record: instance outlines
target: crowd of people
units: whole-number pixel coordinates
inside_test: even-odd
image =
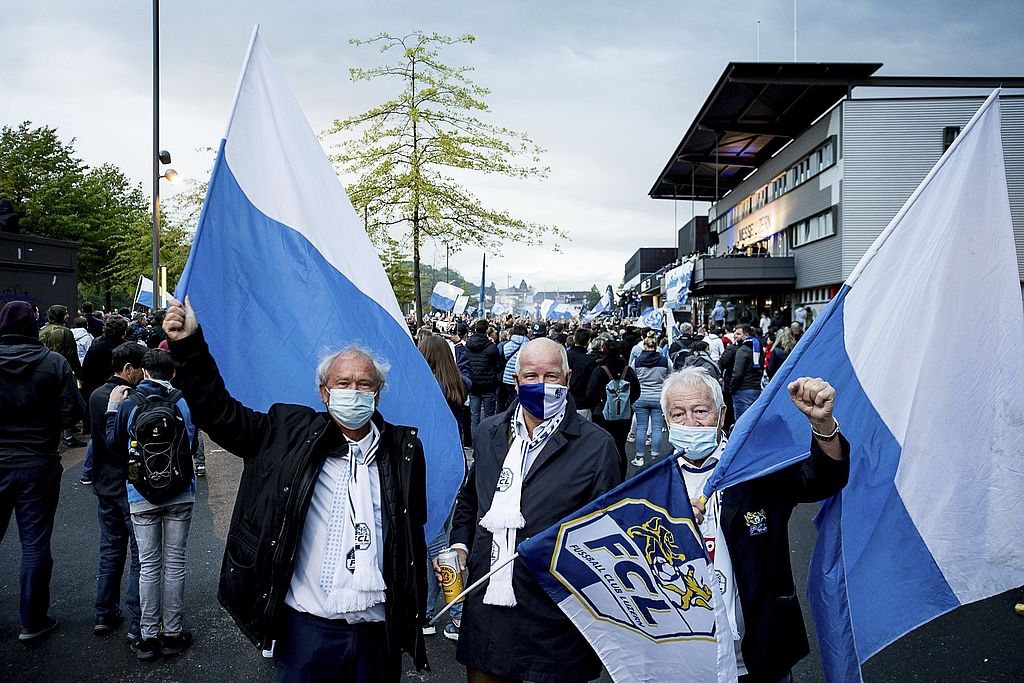
[[[416,428],[388,423],[376,408],[390,368],[375,349],[356,345],[326,355],[315,372],[323,410],[278,403],[263,414],[230,396],[187,298],[149,316],[81,314],[67,329],[67,309],[51,306],[40,329],[38,312],[24,302],[9,302],[0,315],[0,530],[16,511],[22,545],[21,641],[43,638],[58,626],[49,611],[50,538],[60,485],[59,445],[79,445],[72,431],[80,419],[92,436],[84,481],[95,488],[101,530],[95,624],[98,636],[116,632],[125,620],[131,649],[144,661],[183,652],[193,641],[183,619],[185,552],[197,476],[205,475],[201,432],[245,462],[226,543],[219,596],[241,631],[274,660],[280,682],[335,676],[343,680],[397,681],[404,651],[420,669],[427,666],[424,637],[437,633],[431,619],[441,605],[439,554],[446,547],[456,553],[468,584],[495,570],[487,583],[451,610],[442,635],[458,642],[457,655],[471,681],[584,681],[598,677],[601,665],[592,648],[514,555],[517,542],[544,530],[658,459],[672,454],[691,491],[697,491],[717,463],[733,422],[751,405],[805,331],[799,321],[784,327],[680,325],[671,337],[621,317],[553,322],[511,316],[493,320],[438,319],[409,329],[461,431],[468,469],[447,522],[434,538],[426,538],[425,454]],[[801,378],[787,385],[790,397],[809,422],[811,459],[707,500],[690,500],[723,582],[742,681],[784,681],[808,647],[788,561],[787,519],[796,503],[823,499],[846,485],[849,447],[832,415],[835,391],[821,379]],[[168,468],[180,486],[160,497],[138,469],[139,427],[157,403],[179,422],[179,450],[189,458]],[[127,595],[118,595],[125,566],[130,570]]]

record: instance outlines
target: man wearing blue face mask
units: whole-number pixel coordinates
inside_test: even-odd
[[[229,396],[187,298],[184,304],[172,299],[163,323],[177,369],[175,381],[193,410],[194,422],[222,447],[246,460],[227,538],[218,599],[253,643],[265,650],[273,648],[278,681],[345,680],[395,683],[401,676],[402,651],[408,652],[419,670],[427,666],[421,623],[426,607],[426,547],[423,530],[426,519],[425,462],[417,429],[387,424],[376,409],[388,368],[368,351],[354,345],[324,358],[317,369],[317,382],[326,413],[301,405],[274,404],[266,414],[251,410]]]
[[[514,378],[520,400],[504,412],[481,421],[474,439],[475,461],[456,501],[450,540],[468,574],[470,584],[513,555],[519,542],[542,531],[620,483],[619,455],[613,439],[603,430],[579,416],[568,390],[570,374],[565,348],[545,337],[525,343],[516,358]],[[467,667],[468,683],[526,679],[540,683],[571,683],[590,680],[600,675],[601,663],[585,639],[534,579],[520,559],[496,571],[485,588],[466,597],[456,659]]]
[[[696,498],[690,499],[717,576],[733,634],[741,683],[790,683],[792,666],[810,652],[792,575],[787,524],[796,503],[821,501],[843,489],[849,476],[849,444],[839,432],[839,425],[832,415],[836,391],[823,379],[801,378],[788,385],[790,397],[796,407],[807,416],[812,433],[809,458],[777,472],[717,492],[705,504]],[[720,384],[701,368],[690,367],[669,376],[662,389],[661,401],[672,445],[689,492],[697,496],[716,467],[725,444],[723,429],[726,411]]]

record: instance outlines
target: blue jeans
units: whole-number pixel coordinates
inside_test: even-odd
[[[83,467],[82,479],[88,481],[92,481],[93,467],[93,442],[91,438],[87,447],[87,452]]]
[[[143,638],[154,638],[158,636],[161,617],[166,635],[176,636],[181,634],[184,604],[185,548],[192,515],[193,502],[167,506],[144,512],[131,514],[138,547],[140,564],[139,592],[141,605],[140,634]]]
[[[641,399],[632,404],[636,417],[637,455],[643,456],[643,444],[640,435],[647,433],[649,421],[652,444],[651,451],[651,458],[660,455],[662,437],[663,415],[660,403],[655,400],[648,400]]]
[[[496,410],[497,396],[497,391],[495,390],[488,393],[480,394],[470,394],[469,397],[471,417],[471,437],[475,437],[476,430],[479,424],[482,419],[494,415]],[[481,406],[483,410],[481,415]]]
[[[389,649],[386,623],[372,622],[349,624],[343,620],[330,620],[303,613],[282,604],[281,626],[274,650],[274,658],[278,683],[325,683],[337,681],[358,681],[362,683],[397,683],[401,677],[402,659],[401,652],[391,653]]]
[[[56,459],[49,463],[29,468],[0,469],[0,542],[4,538],[12,513],[15,512],[22,552],[20,575],[20,617],[22,626],[33,632],[46,625],[50,599],[50,583],[53,565],[50,544],[59,497],[62,469],[60,462]]]
[[[127,495],[115,497],[98,496],[98,515],[100,531],[100,554],[95,609],[96,616],[107,616],[118,612],[120,607],[120,591],[125,562],[130,551],[131,559],[127,589],[125,595],[124,606],[129,615],[132,624],[137,626],[140,622],[141,614],[139,590],[140,566],[139,554],[129,510]]]
[[[447,545],[447,536],[443,527],[436,537],[428,546],[427,552],[428,558],[428,568],[427,579],[428,583],[427,602],[427,616],[432,617],[435,613],[438,598],[441,592],[441,587],[433,572],[432,562]],[[454,620],[461,620],[464,602],[454,605],[447,614]]]
[[[737,391],[732,393],[732,397],[734,413],[734,417],[737,422],[744,412],[754,403],[761,393],[761,389],[747,389]]]

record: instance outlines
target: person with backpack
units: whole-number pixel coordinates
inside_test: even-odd
[[[139,592],[141,605],[140,636],[130,645],[140,661],[182,653],[192,643],[193,635],[182,627],[185,571],[185,548],[191,521],[196,488],[192,462],[198,434],[181,391],[170,385],[175,373],[173,359],[168,351],[152,349],[142,359],[143,378],[133,395],[126,386],[115,387],[111,392],[107,408],[106,442],[109,450],[128,461],[128,500],[141,563]],[[161,617],[164,630],[160,634]]]
[[[697,341],[691,347],[691,353],[684,362],[683,368],[692,367],[699,367],[721,384],[721,374],[718,365],[711,357],[709,353],[709,344],[705,341]]]
[[[643,350],[635,361],[635,370],[641,389],[639,397],[632,406],[636,414],[637,433],[647,432],[649,426],[651,437],[651,459],[657,458],[660,454],[662,437],[663,419],[660,403],[661,388],[670,371],[667,358],[658,351],[658,341],[655,332],[649,332],[643,342]],[[636,467],[642,467],[644,463],[644,448],[638,444],[635,457],[630,463]]]
[[[631,406],[640,397],[641,389],[637,375],[622,355],[622,345],[618,340],[612,339],[605,342],[604,349],[604,357],[598,361],[592,372],[587,394],[591,404],[595,406],[593,410],[594,422],[608,432],[614,439],[620,458],[620,475],[625,479],[627,460],[625,445],[633,414]]]
[[[502,379],[505,390],[509,405],[513,402],[516,396],[515,382],[513,377],[517,355],[521,347],[529,341],[525,325],[517,324],[513,326],[510,338],[501,345],[500,351],[505,363]]]

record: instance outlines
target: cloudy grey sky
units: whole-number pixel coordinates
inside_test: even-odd
[[[489,122],[527,133],[543,148],[551,173],[547,180],[514,181],[481,176],[465,182],[485,203],[527,220],[559,226],[570,234],[560,253],[508,244],[500,257],[489,255],[488,279],[503,287],[507,277],[543,288],[574,289],[621,282],[625,260],[639,247],[674,245],[675,227],[690,219],[690,202],[652,201],[646,193],[729,61],[755,61],[757,22],[761,22],[761,61],[790,61],[793,57],[793,3],[787,0],[582,2],[460,0],[351,2],[242,0],[163,0],[162,5],[162,146],[172,152],[176,170],[196,179],[206,174],[212,158],[196,149],[219,144],[252,25],[260,22],[263,38],[284,71],[314,130],[325,130],[334,119],[357,113],[395,93],[395,85],[349,81],[349,67],[378,65],[382,58],[375,48],[350,46],[347,39],[418,30],[476,35],[476,44],[451,48],[442,55],[449,64],[474,66],[474,81],[491,89]],[[56,127],[89,164],[115,163],[149,190],[151,142],[151,4],[143,1],[7,0],[0,24],[0,123],[13,126],[25,120]],[[848,2],[798,0],[798,54],[800,61],[878,61],[887,75],[1024,75],[1024,3],[867,0]],[[451,264],[472,281],[479,277],[480,250],[468,249],[451,257]],[[443,267],[445,254],[428,245],[423,259]]]

